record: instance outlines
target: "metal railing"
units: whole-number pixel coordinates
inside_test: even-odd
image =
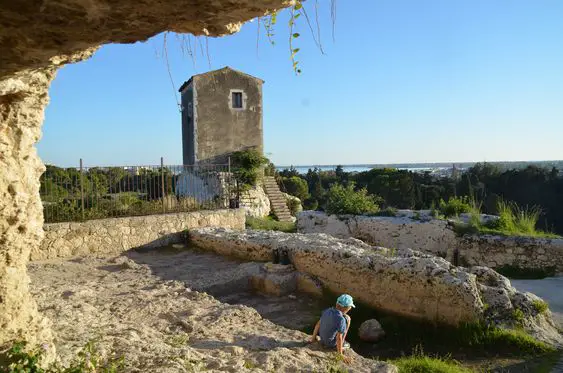
[[[84,167],[81,159],[79,168],[62,168],[48,165],[46,171],[41,177],[41,185],[40,194],[43,205],[45,222],[65,222],[117,217],[146,215],[203,210],[213,210],[233,207],[231,188],[232,180],[229,164],[204,164],[191,166],[181,165],[164,165],[162,158],[160,165],[136,166]]]

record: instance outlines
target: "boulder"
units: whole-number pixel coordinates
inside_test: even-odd
[[[363,322],[360,326],[358,333],[359,338],[363,341],[372,343],[380,340],[385,336],[385,332],[382,327],[380,323],[375,319],[370,319]]]
[[[288,207],[292,213],[293,214],[297,215],[299,213],[303,211],[303,209],[301,201],[299,198],[289,194],[285,193],[283,193],[284,196],[286,200]],[[293,205],[294,204],[296,206],[295,210],[291,211],[291,205]]]

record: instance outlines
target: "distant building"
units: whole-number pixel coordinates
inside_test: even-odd
[[[211,163],[226,163],[229,155],[233,152],[251,148],[256,148],[263,153],[263,129],[262,88],[263,80],[227,67],[193,76],[180,87],[182,110],[182,131],[183,165],[193,165],[200,162]]]

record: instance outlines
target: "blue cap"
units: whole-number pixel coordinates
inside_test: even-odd
[[[345,307],[355,307],[354,302],[353,304],[353,299],[350,295],[346,294],[342,294],[342,295],[338,297],[337,302],[338,305]]]

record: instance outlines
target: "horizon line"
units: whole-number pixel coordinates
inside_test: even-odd
[[[293,167],[297,168],[310,167],[335,167],[339,166],[346,167],[359,167],[382,166],[407,165],[442,165],[465,164],[488,163],[494,164],[495,163],[529,163],[552,162],[563,162],[563,159],[555,160],[518,160],[504,161],[500,160],[494,161],[453,161],[431,162],[408,162],[400,163],[402,162],[392,163],[364,163],[342,164],[307,164],[285,165],[276,165],[275,168],[288,168]]]

